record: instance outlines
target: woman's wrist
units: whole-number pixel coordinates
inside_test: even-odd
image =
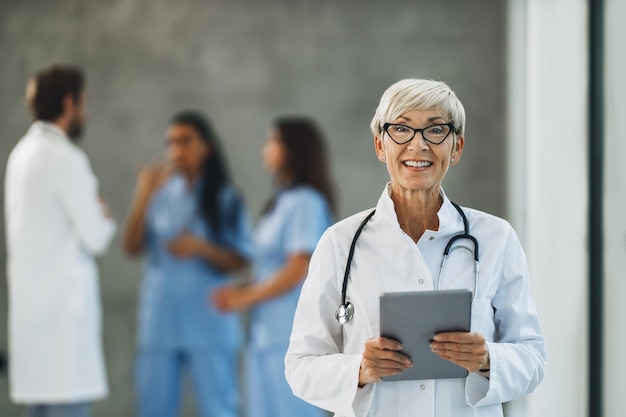
[[[483,373],[485,372],[489,372],[490,368],[490,356],[488,351],[485,359],[484,362],[479,365],[479,372]]]
[[[366,384],[367,386],[367,382],[363,382],[363,380],[367,379],[365,377],[364,364],[362,359],[360,366],[359,365],[358,384],[358,388],[363,388]]]
[[[479,370],[478,369],[479,374],[488,379],[489,379],[490,375],[490,357],[489,353],[487,353],[487,357],[485,361],[480,365]]]
[[[258,303],[258,288],[257,284],[248,284],[240,287],[240,300],[244,308],[248,308]]]

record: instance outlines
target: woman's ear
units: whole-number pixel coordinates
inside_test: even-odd
[[[451,156],[451,160],[453,160],[455,165],[460,160],[463,152],[464,146],[464,136],[462,135],[457,135],[456,138],[454,148],[452,149]]]
[[[374,140],[375,152],[377,157],[380,161],[385,162],[386,158],[383,140],[377,134],[375,137],[374,135]]]

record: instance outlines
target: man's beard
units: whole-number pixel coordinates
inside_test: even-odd
[[[84,132],[84,121],[78,118],[73,119],[68,127],[68,131],[67,133],[68,137],[73,141],[71,142],[77,143],[82,140],[82,136]]]

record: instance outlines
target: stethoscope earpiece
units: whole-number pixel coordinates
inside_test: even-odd
[[[335,315],[337,322],[342,325],[345,324],[353,318],[354,314],[354,308],[351,302],[346,302],[345,304],[341,304],[337,309]]]

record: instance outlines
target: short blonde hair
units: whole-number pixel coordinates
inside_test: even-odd
[[[370,125],[374,137],[381,133],[384,123],[391,122],[406,112],[414,110],[437,110],[454,125],[456,133],[463,135],[465,128],[465,113],[463,105],[447,84],[438,81],[422,79],[404,79],[390,86],[383,94]]]

